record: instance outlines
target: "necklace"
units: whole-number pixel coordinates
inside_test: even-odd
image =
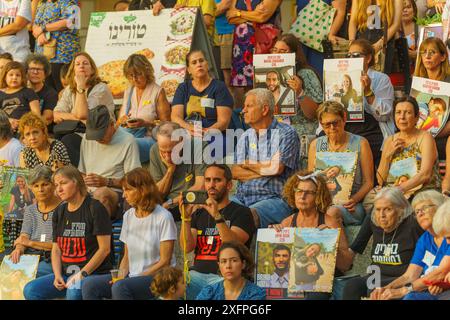
[[[333,147],[331,147],[330,141],[328,138],[328,150],[332,152],[336,152],[340,149],[346,146],[347,144],[347,135],[345,132],[345,138],[343,143],[336,145]]]
[[[393,236],[388,246],[387,244],[384,251],[384,256],[386,257],[390,257],[391,255],[392,247],[392,243],[395,237],[398,227],[397,227],[394,232]],[[385,231],[383,231],[383,237],[382,242],[383,240],[383,245],[385,245]]]

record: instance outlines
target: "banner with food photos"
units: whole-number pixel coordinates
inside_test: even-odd
[[[363,68],[364,58],[346,58],[344,59],[325,59],[324,62],[323,76],[324,86],[324,101],[328,101],[332,100],[343,104],[347,111],[347,122],[364,122],[363,91],[361,80],[361,76],[363,73]]]
[[[410,96],[414,97],[417,101],[419,106],[419,119],[417,124],[417,128],[428,131],[435,137],[436,137],[446,124],[449,116],[449,111],[450,83],[443,82],[419,77],[413,77]]]
[[[276,104],[274,114],[276,116],[292,116],[297,114],[297,96],[294,90],[288,85],[287,81],[292,79],[295,74],[296,76],[295,63],[295,53],[289,53],[285,54],[256,54],[253,56],[254,76],[254,88],[268,88],[274,95]]]
[[[171,102],[179,83],[184,81],[186,74],[186,55],[192,48],[201,49],[205,52],[211,70],[214,76],[217,77],[217,71],[212,54],[212,50],[200,8],[192,7],[186,7],[178,9],[163,9],[159,15],[155,17],[149,10],[113,12],[95,12],[91,14],[85,49],[93,58],[98,68],[101,79],[108,83],[114,97],[119,103],[129,83],[127,79],[123,74],[123,67],[128,57],[134,53],[143,54],[151,63],[155,72],[155,81],[164,88],[167,98]]]

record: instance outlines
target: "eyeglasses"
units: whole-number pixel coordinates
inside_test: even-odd
[[[305,190],[297,188],[294,188],[294,192],[301,195],[301,194],[305,194],[306,196],[310,195],[314,195],[318,192],[310,190]]]
[[[336,127],[340,124],[341,120],[336,120],[334,121],[322,123],[321,124],[324,129],[327,129],[331,127],[331,126]]]
[[[30,67],[32,68],[28,68],[28,71],[36,73],[37,73],[45,70],[42,68],[36,68]]]
[[[285,49],[281,49],[274,47],[271,49],[271,53],[289,53],[289,50]]]
[[[426,213],[429,209],[435,207],[435,205],[426,205],[422,207],[423,208],[417,209],[415,211],[415,215],[418,216],[422,214],[422,213]]]
[[[138,73],[134,74],[129,74],[128,77],[130,79],[136,79],[144,76],[144,74],[142,73]]]
[[[437,52],[433,50],[427,50],[423,51],[420,51],[420,55],[423,56],[428,56],[433,57]]]
[[[364,54],[359,52],[355,52],[351,53],[350,52],[346,54],[346,57],[349,58],[358,58],[363,57],[366,55]]]

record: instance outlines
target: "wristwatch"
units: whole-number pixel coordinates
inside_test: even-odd
[[[374,96],[374,94],[372,90],[370,89],[369,93],[365,94],[365,97],[369,97]]]
[[[81,271],[81,274],[83,278],[85,278],[89,276],[89,275],[86,271],[82,270],[84,271]]]
[[[221,223],[225,223],[225,220],[222,214],[219,214],[218,218],[215,218],[215,223],[217,224]]]
[[[78,89],[77,87],[76,91],[81,94],[84,94],[86,91],[86,89]]]
[[[236,14],[236,17],[241,17],[241,12],[239,9]]]

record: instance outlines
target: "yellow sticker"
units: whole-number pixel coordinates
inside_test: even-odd
[[[191,180],[192,180],[192,179],[194,175],[192,173],[190,174],[185,177],[185,181],[188,182]]]
[[[201,235],[202,234],[202,230],[197,230],[197,235]]]
[[[250,144],[250,148],[254,149],[258,148],[257,147],[255,143],[251,143],[253,144]]]
[[[142,104],[143,105],[147,105],[151,104],[151,101],[149,100],[144,100]]]

